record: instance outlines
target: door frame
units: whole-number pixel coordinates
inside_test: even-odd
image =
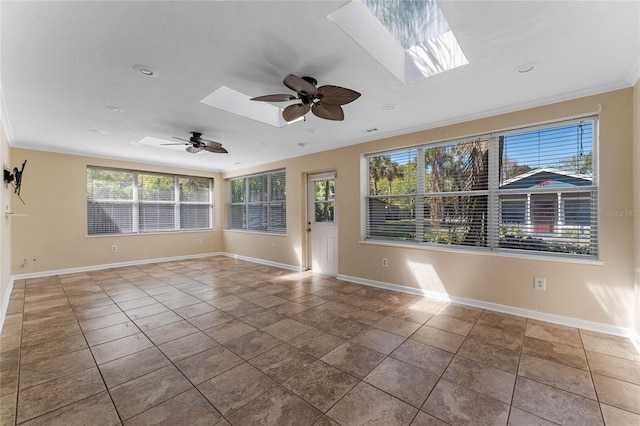
[[[334,225],[336,228],[336,246],[338,243],[338,234],[337,230],[338,224],[338,216],[337,212],[338,198],[338,194],[337,171],[335,169],[317,172],[309,172],[304,175],[304,209],[305,213],[303,223],[303,233],[304,235],[302,243],[305,248],[304,264],[304,270],[308,271],[312,270],[313,260],[312,258],[313,254],[312,246],[313,242],[311,236],[310,228],[311,216],[315,211],[311,208],[311,203],[312,204],[310,200],[311,194],[309,190],[309,182],[314,181],[323,180],[323,178],[333,178],[335,182],[334,215]],[[337,264],[339,257],[336,255],[336,267],[339,265]]]

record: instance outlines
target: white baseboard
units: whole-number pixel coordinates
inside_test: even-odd
[[[222,252],[221,255],[235,259],[242,260],[250,262],[279,268],[299,272],[301,272],[305,270],[300,266],[285,264],[266,260],[262,259],[249,257],[227,252]]]
[[[53,270],[30,273],[13,275],[12,279],[16,280],[21,279],[27,279],[38,278],[56,275],[60,275],[84,272],[121,267],[133,266],[171,261],[187,260],[189,259],[210,257],[222,255],[224,253],[218,252],[211,252],[213,253],[208,253],[170,257],[147,259],[133,261],[87,266],[82,267]]]
[[[4,299],[2,299],[2,303],[0,315],[0,334],[2,331],[3,326],[6,318],[6,314],[8,309],[9,300],[13,289],[14,281],[13,277],[10,277],[9,282],[6,293]]]
[[[339,274],[337,278],[342,280],[364,285],[422,296],[438,300],[452,302],[465,305],[499,312],[553,323],[602,333],[620,336],[629,338],[632,343],[640,353],[640,337],[633,329],[569,317],[537,311],[489,302],[468,298],[453,296],[443,293],[436,292],[379,281]]]

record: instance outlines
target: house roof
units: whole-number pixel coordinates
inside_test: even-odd
[[[562,188],[592,185],[592,176],[583,174],[579,174],[554,168],[544,167],[546,168],[537,168],[504,181],[500,188],[507,189],[545,188]]]
[[[640,1],[517,1],[438,1],[439,6],[469,64],[405,85],[328,16],[349,3],[345,1],[137,1],[97,2],[5,1],[0,15],[1,61],[0,88],[1,116],[10,146],[215,171],[233,170],[381,138],[632,86],[640,77]],[[307,120],[277,128],[200,102],[222,85],[246,97],[291,92],[281,82],[288,73],[316,78],[319,85],[338,85],[358,91],[363,96],[344,107],[344,122],[327,121],[308,113]],[[203,133],[203,137],[221,142],[230,154],[188,153],[182,145],[159,145],[176,137],[186,138],[192,130]],[[153,77],[141,75],[141,67],[155,72]],[[150,144],[139,142],[152,137]]]

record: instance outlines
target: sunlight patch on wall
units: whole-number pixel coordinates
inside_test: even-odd
[[[422,291],[427,295],[430,293],[438,293],[446,295],[447,293],[446,289],[433,265],[429,264],[416,262],[408,259],[407,264],[415,278],[417,283]]]
[[[396,77],[407,84],[469,63],[435,0],[354,0],[327,17],[340,27]]]

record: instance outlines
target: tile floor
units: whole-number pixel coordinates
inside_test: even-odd
[[[1,337],[0,374],[0,424],[5,425],[152,425],[405,425],[640,425],[640,356],[626,339],[349,283],[326,276],[298,273],[220,257],[213,257],[26,280],[15,283]]]

